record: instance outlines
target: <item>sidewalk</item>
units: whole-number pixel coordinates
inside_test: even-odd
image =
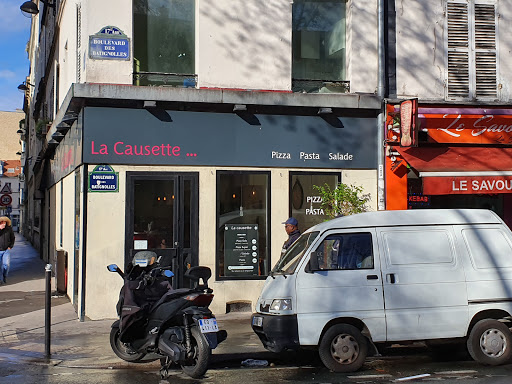
[[[6,285],[0,286],[0,367],[5,360],[16,360],[24,363],[47,364],[45,357],[44,292],[45,283],[44,276],[44,263],[35,249],[20,235],[16,233],[16,243],[12,251],[11,270]],[[52,321],[51,332],[51,365],[88,368],[111,368],[134,367],[134,363],[127,363],[117,357],[111,349],[109,341],[110,327],[114,319],[79,322],[73,306],[65,296],[53,295],[51,314]],[[265,350],[250,326],[250,313],[242,312],[217,315],[219,327],[228,331],[228,338],[213,351],[212,363],[232,364],[238,365],[245,359],[267,359],[277,356]],[[159,367],[159,361],[150,364],[155,364],[155,368]]]

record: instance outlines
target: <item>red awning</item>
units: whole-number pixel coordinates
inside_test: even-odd
[[[405,160],[418,172],[423,181],[423,194],[428,195],[469,194],[483,194],[512,193],[512,148],[462,147],[445,147],[441,148],[396,148]]]
[[[467,147],[417,148],[419,147],[405,148],[395,147],[405,160],[415,169],[420,172],[475,172],[479,171],[483,172],[496,171],[512,171],[512,148]]]

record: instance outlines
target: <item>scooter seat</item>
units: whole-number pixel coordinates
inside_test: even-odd
[[[152,307],[152,310],[156,308],[163,303],[167,302],[176,298],[185,296],[190,293],[195,291],[193,289],[187,288],[181,288],[174,290],[170,290],[163,295]]]

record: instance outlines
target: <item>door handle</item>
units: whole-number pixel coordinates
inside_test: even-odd
[[[367,280],[378,280],[378,276],[376,275],[367,275]]]
[[[395,284],[396,280],[395,278],[395,274],[393,273],[385,275],[387,276],[387,281],[391,284]]]

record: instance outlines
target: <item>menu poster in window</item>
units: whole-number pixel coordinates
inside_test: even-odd
[[[258,275],[259,246],[258,241],[258,225],[236,224],[225,225],[224,240],[224,276],[233,276]]]

